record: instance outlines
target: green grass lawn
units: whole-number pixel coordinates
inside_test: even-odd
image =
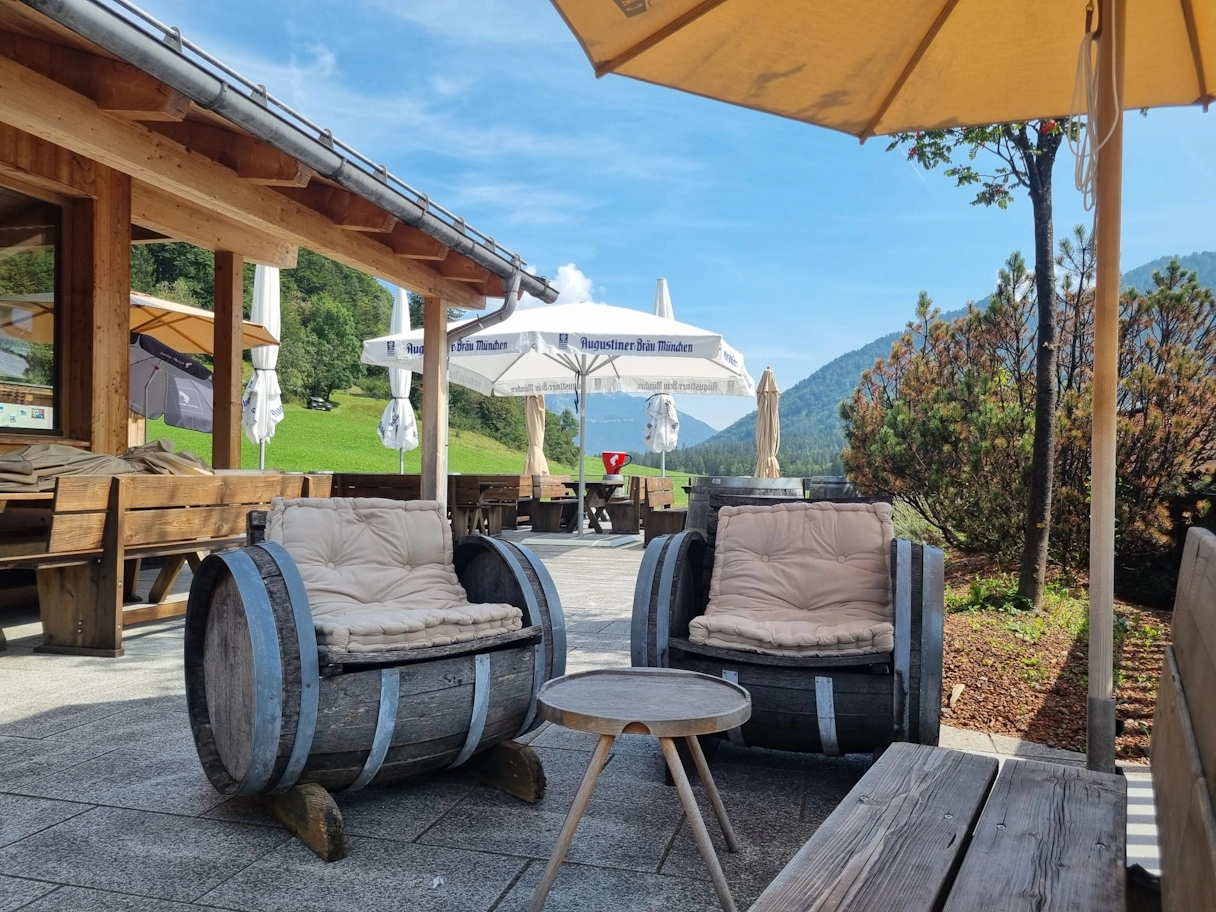
[[[285,417],[266,449],[266,467],[288,471],[397,472],[399,454],[382,446],[376,429],[387,401],[338,393],[332,397],[337,406],[330,412],[309,410],[298,404],[285,405]],[[471,474],[513,474],[521,472],[525,455],[485,436],[453,428],[449,444],[449,471]],[[211,457],[211,435],[166,426],[160,419],[148,423],[148,439],[168,438],[181,450],[188,450],[209,462]],[[242,435],[242,468],[257,468],[258,448]],[[597,454],[586,459],[586,473],[590,478],[604,475],[603,464]],[[421,449],[405,453],[405,472],[420,472]],[[673,476],[677,504],[687,503],[681,486],[688,484],[688,475]],[[552,473],[577,475],[577,467],[550,463]],[[659,475],[657,468],[627,466],[624,473]]]

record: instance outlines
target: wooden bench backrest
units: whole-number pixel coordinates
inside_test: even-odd
[[[214,539],[236,540],[244,534],[246,514],[252,509],[267,509],[273,497],[300,497],[314,480],[308,476],[276,474],[198,476],[70,476],[57,479],[47,554],[51,555],[102,550],[105,545],[107,522],[116,521],[121,546],[145,551]]]
[[[50,537],[46,550],[49,555],[101,549],[113,478],[109,476],[82,476],[64,476],[57,479],[52,510]]]
[[[569,496],[570,492],[564,483],[571,480],[571,475],[533,475],[533,498],[541,499],[562,498]]]
[[[342,473],[333,475],[332,490],[333,497],[371,497],[405,501],[421,499],[421,476],[417,474],[395,474],[379,473],[375,474]]]
[[[481,495],[481,500],[486,503],[509,504],[517,503],[521,495],[520,477],[515,475],[482,475],[479,480],[482,486]],[[489,487],[485,487],[487,483],[491,483]]]
[[[121,542],[124,548],[153,550],[205,542],[215,546],[214,540],[239,540],[244,537],[248,512],[257,509],[267,509],[275,497],[294,498],[304,496],[305,475],[219,475],[215,476],[122,476],[117,479],[117,504]]]
[[[531,498],[533,495],[533,476],[529,475],[521,475],[519,478],[519,498]]]
[[[1216,534],[1194,527],[1188,533],[1179,578],[1172,624],[1172,647],[1168,647],[1160,681],[1152,741],[1152,770],[1162,871],[1162,899],[1165,912],[1205,908],[1216,894],[1216,703],[1211,696],[1216,693]]]

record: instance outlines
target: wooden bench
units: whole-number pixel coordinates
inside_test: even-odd
[[[1172,646],[1167,647],[1159,686],[1151,749],[1151,763],[1161,863],[1161,896],[1164,912],[1186,912],[1216,906],[1216,702],[1212,699],[1216,691],[1216,534],[1193,527],[1188,533],[1179,577],[1172,623]]]
[[[421,499],[421,476],[417,474],[357,473],[335,473],[332,477],[331,495],[337,497],[369,497],[405,501]]]
[[[577,499],[569,496],[565,482],[571,480],[569,475],[533,475],[532,500],[530,506],[531,523],[533,532],[559,532],[565,530],[574,519],[577,512]]]
[[[1126,780],[1079,768],[1026,760],[1006,760],[999,772],[996,759],[923,745],[897,743],[884,753],[751,907],[751,912],[854,912],[1123,912],[1125,905]]]
[[[31,534],[9,538],[0,552],[0,568],[35,568],[44,641],[36,651],[101,656],[122,656],[122,632],[124,624],[180,615],[185,611],[185,599],[165,599],[185,563],[199,554],[243,544],[248,511],[267,507],[275,496],[328,496],[329,477],[273,474],[224,474],[208,476],[72,476],[59,478],[44,521],[28,529]],[[146,557],[161,557],[166,559],[145,605],[124,606],[124,594],[134,589],[133,562]]]
[[[519,475],[462,475],[449,476],[449,507],[455,539],[474,532],[497,536],[503,530],[505,513],[509,509],[513,518],[518,504],[520,485]]]

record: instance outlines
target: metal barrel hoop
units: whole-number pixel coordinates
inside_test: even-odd
[[[400,681],[400,667],[394,666],[381,669],[381,693],[376,725],[371,746],[363,767],[359,774],[345,791],[358,791],[370,783],[380,770],[388,751],[395,728],[398,708]]]
[[[279,781],[270,793],[282,793],[294,786],[302,773],[312,747],[318,718],[320,684],[318,647],[306,589],[294,562],[283,546],[273,542],[263,542],[255,546],[266,552],[278,568],[288,592],[295,624],[300,664],[300,702],[295,739],[287,765]]]

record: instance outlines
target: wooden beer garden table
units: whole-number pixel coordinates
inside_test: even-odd
[[[567,728],[597,733],[600,737],[528,912],[541,912],[616,737],[622,734],[647,734],[658,738],[688,820],[722,906],[726,912],[734,912],[736,908],[676,748],[676,739],[684,738],[731,852],[738,851],[738,844],[696,736],[730,730],[744,723],[751,715],[751,697],[741,686],[708,675],[676,669],[633,668],[625,669],[600,669],[563,676],[547,682],[537,694],[538,709],[547,720]]]
[[[593,531],[598,534],[603,534],[604,530],[600,524],[601,519],[608,519],[605,510],[608,503],[625,484],[623,477],[618,480],[604,480],[594,481],[589,479],[585,482],[584,501],[584,512]],[[578,479],[564,482],[573,495],[577,496],[579,485]],[[578,532],[578,522],[571,522],[566,531]]]

